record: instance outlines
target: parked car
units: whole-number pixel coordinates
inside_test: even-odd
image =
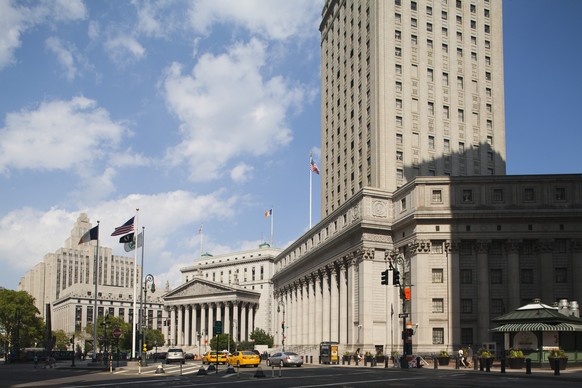
[[[255,367],[259,365],[261,360],[259,355],[252,351],[237,351],[227,357],[227,364],[234,366],[244,366],[251,365]]]
[[[153,352],[152,358],[156,360],[165,359],[166,359],[167,353],[168,352],[155,352],[154,354]]]
[[[166,357],[166,364],[170,364],[172,362],[179,362],[183,364],[185,363],[185,358],[183,350],[180,348],[169,348]]]
[[[296,353],[292,352],[278,352],[273,354],[266,360],[267,366],[275,365],[274,366],[280,365],[278,366],[289,366],[293,365],[299,368],[303,363],[303,358]]]
[[[185,359],[188,360],[193,360],[194,358],[194,354],[192,353],[185,353]]]
[[[204,356],[202,362],[202,364],[216,364],[217,362],[221,364],[226,364],[227,360],[227,356],[226,353],[222,352],[212,351],[208,351]]]

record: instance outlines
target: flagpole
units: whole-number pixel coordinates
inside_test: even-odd
[[[137,234],[138,226],[139,208],[137,208],[136,213],[134,227],[134,240],[135,244],[134,261],[134,282],[133,305],[133,313],[132,328],[133,326],[132,335],[132,359],[135,359],[136,338],[137,302],[137,267],[137,250],[138,252],[137,243]]]
[[[142,352],[143,342],[143,332],[145,324],[142,321],[144,317],[143,310],[144,301],[143,300],[143,283],[144,261],[144,255],[145,233],[145,228],[146,227],[142,226],[142,239],[143,243],[142,248],[141,262],[140,283],[140,309],[138,323],[139,321],[139,355],[143,358]],[[136,252],[139,247],[139,234],[135,239],[136,244],[135,246]],[[134,231],[134,237],[137,233],[137,231]]]
[[[309,183],[309,229],[313,228],[312,227],[312,177],[313,173],[310,167],[309,172],[309,178],[310,176]],[[312,154],[310,151],[310,166],[312,162]]]
[[[93,321],[93,348],[92,361],[95,362],[97,355],[97,304],[98,282],[98,269],[99,247],[99,232],[97,235],[97,242],[96,255],[94,261],[94,298]],[[97,221],[98,227],[100,222],[101,221]]]
[[[272,207],[271,209],[271,229],[270,244],[272,248],[273,246],[273,224],[274,212]]]

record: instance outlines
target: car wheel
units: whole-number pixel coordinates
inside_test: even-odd
[[[254,365],[255,368],[259,367],[257,366],[259,365]]]
[[[297,364],[296,367],[301,367],[301,364]]]

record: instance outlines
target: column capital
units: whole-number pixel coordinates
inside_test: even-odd
[[[490,240],[477,240],[475,243],[475,247],[477,254],[487,254],[488,252],[489,246],[491,242]]]
[[[444,246],[445,252],[448,253],[458,253],[460,250],[460,241],[458,240],[446,240]]]
[[[506,251],[508,254],[512,254],[519,253],[520,246],[521,242],[521,240],[516,239],[512,239],[506,241],[504,246]]]

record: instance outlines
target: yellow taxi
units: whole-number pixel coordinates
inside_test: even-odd
[[[251,365],[257,368],[261,361],[259,355],[252,351],[237,351],[229,355],[227,359],[227,364],[234,366],[244,366]]]
[[[217,362],[220,364],[226,364],[227,360],[227,358],[226,353],[222,352],[213,351],[209,351],[203,356],[202,363],[203,364],[216,364]]]

